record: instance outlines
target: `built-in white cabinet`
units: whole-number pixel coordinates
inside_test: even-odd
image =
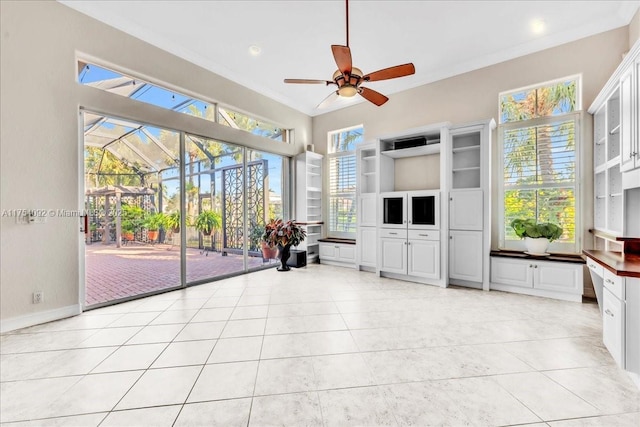
[[[335,265],[349,267],[355,267],[356,257],[356,245],[348,243],[347,244],[330,242],[320,242],[319,247],[320,263],[325,264]]]
[[[482,232],[474,231],[454,230],[450,230],[449,235],[449,278],[471,282],[481,289],[482,282],[483,264],[482,241]]]
[[[378,170],[378,151],[376,143],[365,143],[357,146],[356,151],[357,184],[356,188],[357,210],[356,264],[359,269],[365,269],[371,271],[375,271],[377,259],[377,208],[378,194],[377,190]]]
[[[322,202],[323,166],[323,155],[307,151],[296,156],[296,216],[295,220],[302,225],[307,233],[307,238],[298,247],[299,250],[307,250],[307,262],[313,262],[317,260],[319,255],[319,239],[322,238],[323,230],[322,214],[323,208]]]
[[[634,97],[634,89],[637,93],[635,77],[637,71],[634,66],[636,64],[631,64],[622,74],[620,78],[619,95],[620,123],[620,143],[621,147],[620,168],[622,172],[634,169],[640,165],[640,159],[638,156],[638,143],[634,126],[638,126],[637,119],[634,120],[634,113],[637,114],[636,109],[637,95]]]
[[[595,233],[593,247],[599,250],[622,251],[622,244],[614,238],[634,235],[640,227],[640,221],[628,214],[629,208],[640,202],[638,192],[629,191],[640,186],[640,75],[640,41],[638,41],[623,60],[588,110],[593,115],[594,125],[594,221],[593,228],[600,233]]]
[[[541,296],[570,301],[581,302],[583,289],[582,263],[557,262],[532,259],[521,259],[505,257],[491,257],[491,289]]]
[[[620,366],[624,366],[624,309],[623,302],[605,287],[603,291],[603,342],[616,362]]]
[[[377,232],[376,227],[359,227],[357,234],[357,264],[361,267],[368,267],[372,269],[375,269],[377,261]]]
[[[484,201],[483,189],[472,189],[470,190],[463,190],[451,191],[449,199],[450,203],[449,214],[449,228],[452,230],[471,230],[482,231],[484,224],[484,217],[483,213]]]
[[[385,229],[380,229],[381,264],[380,269],[385,272],[427,279],[438,279],[440,275],[440,243],[438,231],[413,230]]]
[[[358,225],[362,227],[377,227],[377,195],[374,193],[366,193],[359,196],[358,201]]]
[[[492,119],[453,127],[449,133],[449,173],[451,184],[448,197],[449,218],[448,225],[449,230],[448,273],[449,283],[464,286],[489,290],[489,262],[491,217],[490,212],[490,152],[492,131],[495,127],[495,121]]]
[[[640,387],[640,278],[618,275],[606,268],[598,261],[587,255],[587,264],[597,296],[602,315],[603,342],[613,358],[619,366],[629,372],[635,383]],[[617,256],[605,257],[615,264]]]

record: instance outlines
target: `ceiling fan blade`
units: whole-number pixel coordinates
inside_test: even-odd
[[[327,85],[332,84],[336,84],[332,81],[321,80],[307,79],[284,79],[284,83],[305,84],[323,84]]]
[[[363,81],[376,81],[396,78],[411,75],[415,73],[415,66],[411,63],[405,64],[387,68],[373,72],[363,77]]]
[[[336,45],[332,45],[331,47],[333,54],[335,60],[339,70],[343,74],[350,74],[352,70],[352,59],[350,49],[348,46]]]
[[[316,108],[321,109],[326,107],[336,101],[339,97],[338,92],[334,91],[325,98]]]
[[[364,87],[360,87],[358,91],[359,91],[360,95],[364,97],[364,98],[378,106],[380,106],[387,102],[389,98],[382,94],[378,92],[368,88]]]

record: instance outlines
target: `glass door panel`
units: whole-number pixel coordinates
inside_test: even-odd
[[[285,196],[284,185],[284,173],[288,164],[287,159],[281,156],[264,152],[247,149],[247,193],[248,263],[248,269],[258,269],[278,263],[277,258],[277,249],[271,249],[262,244],[261,237],[267,222],[272,219],[285,218],[284,205]]]
[[[197,283],[246,271],[244,252],[244,213],[245,197],[244,148],[217,141],[187,134],[185,138],[185,180],[186,202],[185,211],[187,216],[186,283]]]
[[[85,209],[88,216],[88,229],[85,235],[85,306],[90,308],[160,292],[181,286],[180,263],[180,241],[172,240],[172,235],[166,224],[166,214],[177,211],[179,204],[175,204],[177,183],[163,182],[163,174],[176,173],[179,160],[179,151],[167,147],[177,147],[180,133],[91,113],[84,113],[84,141]]]

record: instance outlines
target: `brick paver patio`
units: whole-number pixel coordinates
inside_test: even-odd
[[[101,303],[179,286],[180,282],[180,254],[179,247],[163,244],[150,245],[134,243],[118,248],[114,244],[108,245],[95,243],[86,246],[86,305],[90,306]],[[242,255],[230,254],[223,256],[218,252],[201,253],[198,249],[187,248],[187,283],[243,271]],[[250,269],[264,265],[262,257],[249,257],[248,264]],[[276,259],[269,262],[275,265]]]

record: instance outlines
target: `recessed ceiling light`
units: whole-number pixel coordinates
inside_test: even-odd
[[[533,19],[531,22],[531,29],[534,34],[541,34],[545,31],[546,25],[544,20],[542,19]]]
[[[251,45],[249,48],[249,52],[252,56],[256,56],[260,55],[261,51],[261,49],[259,46],[255,45]]]

